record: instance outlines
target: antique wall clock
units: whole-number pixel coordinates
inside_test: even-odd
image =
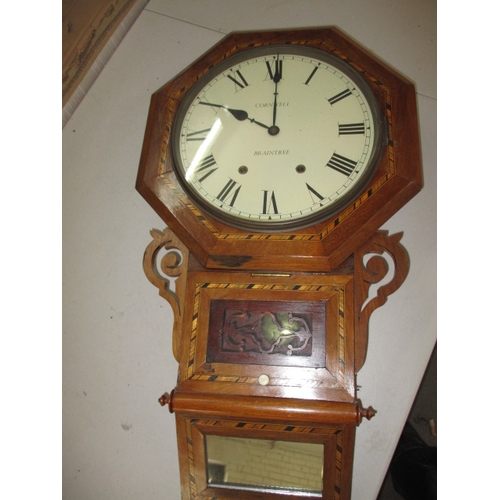
[[[415,88],[412,84],[336,28],[232,33],[152,95],[136,188],[168,225],[168,230],[151,232],[153,239],[145,252],[144,267],[147,276],[174,310],[173,351],[180,368],[176,388],[159,399],[176,415],[182,499],[289,498],[350,499],[355,429],[363,417],[371,418],[375,411],[363,408],[356,394],[356,376],[366,357],[369,316],[406,279],[410,258],[400,243],[402,233],[391,236],[378,228],[418,192],[422,184]],[[392,279],[369,298],[369,287],[385,278],[389,267],[381,254],[388,254],[395,264]]]

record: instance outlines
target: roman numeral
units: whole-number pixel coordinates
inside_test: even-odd
[[[278,211],[277,204],[274,191],[270,191],[264,190],[263,199],[263,214],[267,214],[271,213],[271,208],[274,214],[278,214]]]
[[[233,206],[242,186],[232,179],[230,179],[218,195],[217,199],[223,202],[231,193],[232,195],[231,202],[230,200],[229,204],[232,208]],[[234,189],[237,185],[237,187],[234,191]]]
[[[233,82],[241,89],[242,89],[248,86],[247,82],[239,70],[235,70],[237,71],[232,74],[234,75],[227,75],[228,78]]]
[[[326,166],[331,168],[347,176],[351,174],[356,166],[357,162],[336,153],[334,153],[331,158],[328,162]]]
[[[365,127],[363,122],[358,123],[344,124],[339,124],[339,135],[343,135],[364,134],[365,132]]]
[[[204,180],[215,171],[216,171],[218,167],[217,168],[216,162],[213,156],[214,155],[210,155],[206,157],[197,165],[196,172],[199,173],[203,171],[207,171],[205,173],[199,180],[201,182]],[[211,170],[206,170],[214,166],[216,167]]]
[[[201,171],[211,167],[211,166],[216,165],[216,162],[213,156],[214,155],[210,155],[206,157],[198,164],[197,169],[197,171]]]
[[[278,56],[274,62],[274,69],[269,61],[266,61],[266,64],[269,76],[271,80],[275,81],[279,81],[283,76],[283,60],[279,60]]]
[[[308,184],[306,182],[306,186],[314,202],[316,201],[315,198],[319,199],[319,201],[321,201],[325,198],[323,196]]]
[[[190,133],[185,135],[186,139],[186,141],[202,141],[206,138],[208,133],[212,129],[208,128],[210,129],[205,129],[193,132]]]
[[[305,83],[305,85],[308,85],[310,81],[315,74],[318,69],[319,66],[316,66],[311,73]]]
[[[349,89],[347,89],[343,91],[328,99],[328,101],[331,105],[335,104],[345,98],[352,94],[351,90]]]

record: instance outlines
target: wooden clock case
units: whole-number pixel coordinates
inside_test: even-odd
[[[236,33],[229,35],[179,75],[152,95],[136,188],[188,248],[203,266],[214,269],[232,269],[332,271],[351,255],[354,249],[361,244],[418,192],[422,184],[417,112],[414,85],[336,29]],[[215,220],[198,209],[183,191],[174,173],[170,136],[174,119],[183,97],[192,85],[210,68],[232,55],[253,47],[274,44],[300,44],[326,51],[337,56],[349,64],[363,76],[377,98],[387,122],[387,141],[376,173],[362,194],[352,204],[322,223],[301,230],[264,234],[239,230]]]
[[[336,28],[232,33],[152,96],[136,188],[170,228],[151,232],[153,238],[144,255],[144,273],[174,309],[173,353],[180,366],[176,389],[159,399],[176,415],[182,499],[315,498],[346,500],[350,498],[355,429],[363,417],[372,418],[373,408],[364,409],[356,395],[356,374],[364,363],[367,349],[369,317],[405,280],[409,267],[409,257],[400,242],[402,232],[391,236],[379,228],[420,190],[422,182],[415,90],[412,84]],[[364,192],[349,206],[320,224],[294,231],[262,233],[238,230],[214,219],[193,204],[182,189],[174,173],[170,135],[174,118],[185,93],[208,69],[229,56],[252,47],[276,44],[304,44],[330,53],[346,61],[364,77],[375,94],[387,122],[387,137],[377,170]],[[212,484],[208,470],[207,436],[257,439],[266,442],[320,443],[323,447],[322,484],[320,492],[298,488],[293,485],[250,487],[240,484]],[[369,288],[386,277],[388,272],[387,255],[394,261],[394,276],[369,297]]]

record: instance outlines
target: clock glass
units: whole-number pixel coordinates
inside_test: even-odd
[[[346,63],[332,55],[306,46],[273,46],[250,49],[235,55],[208,70],[187,93],[179,109],[173,128],[173,153],[177,177],[195,204],[215,218],[231,226],[247,230],[274,231],[294,229],[315,224],[337,213],[357,198],[374,173],[384,138],[384,127],[378,103],[364,79]]]

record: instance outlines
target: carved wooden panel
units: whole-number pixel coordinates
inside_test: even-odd
[[[386,231],[378,231],[355,252],[356,312],[357,312],[355,329],[356,333],[356,348],[355,371],[359,372],[365,361],[367,352],[368,340],[368,329],[369,319],[373,311],[384,304],[388,296],[396,291],[402,284],[408,275],[410,262],[408,253],[400,241],[403,236],[402,232],[391,235]],[[389,268],[385,254],[393,261],[394,271],[388,282],[382,285],[377,289],[375,297],[369,298],[370,287],[380,284],[388,276]]]
[[[289,302],[277,302],[214,300],[211,305],[206,362],[223,362],[254,363],[262,365],[272,365],[303,366],[303,357],[307,365],[324,367],[325,303]]]
[[[154,229],[150,233],[153,239],[144,252],[143,269],[149,281],[158,288],[160,294],[170,305],[174,314],[173,337],[172,345],[175,359],[179,361],[178,355],[181,341],[181,323],[184,305],[189,253],[187,249],[171,230],[167,228],[162,232]]]

